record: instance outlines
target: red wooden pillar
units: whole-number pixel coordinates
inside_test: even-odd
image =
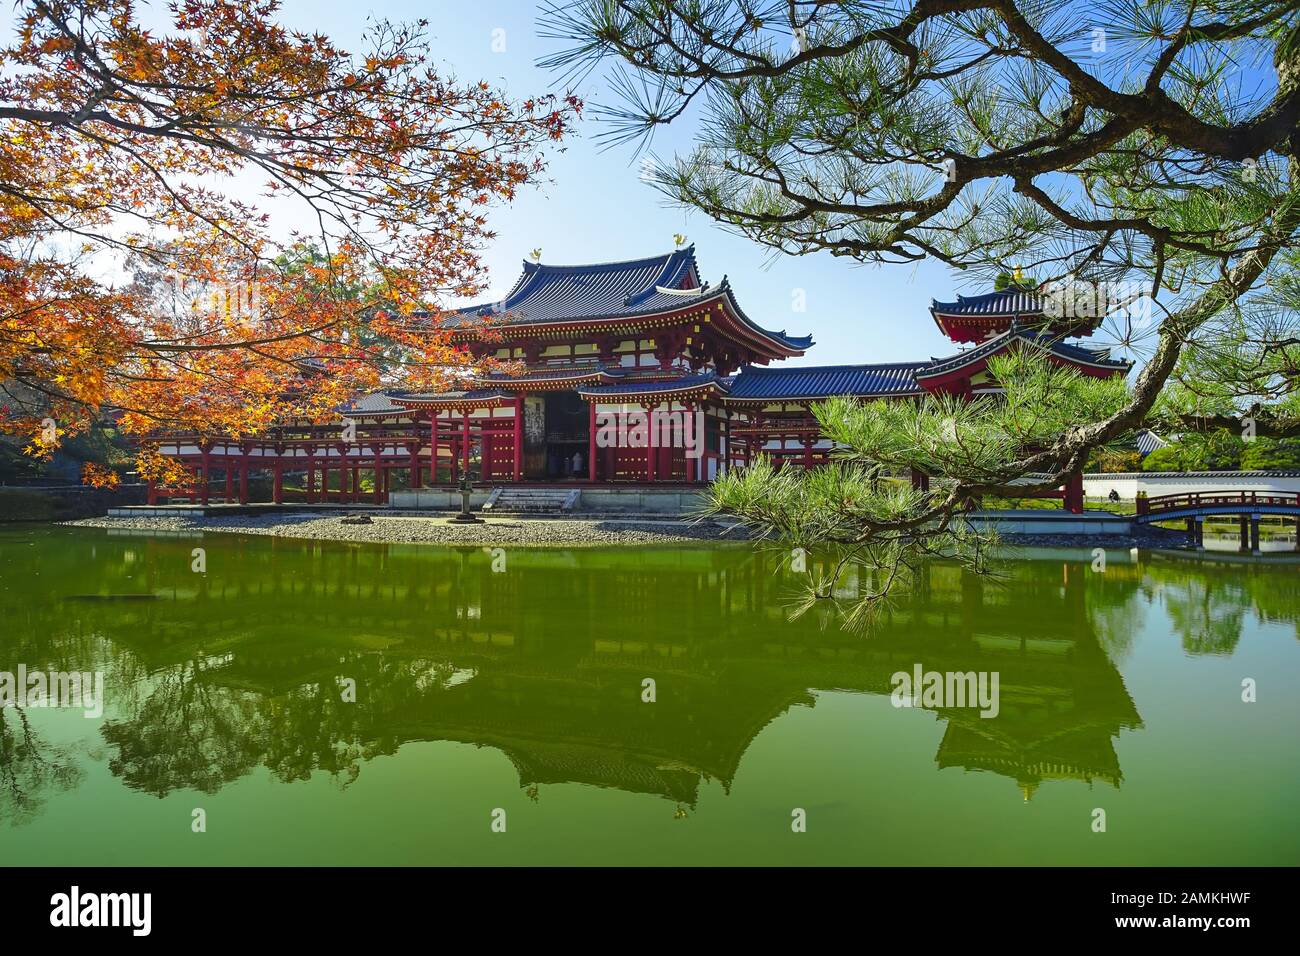
[[[360,465],[352,464],[352,501],[361,501],[361,496],[360,477],[361,469]]]
[[[449,416],[446,442],[449,454],[450,471],[449,476],[449,484],[455,486],[459,481],[461,474],[461,458],[462,454],[460,430],[456,423],[453,412]]]
[[[597,417],[596,402],[594,398],[589,404],[589,442],[588,465],[588,481],[595,484],[597,478]]]
[[[247,454],[241,457],[239,465],[239,503],[246,506],[249,502],[249,491],[248,487],[249,471],[249,460]]]
[[[703,435],[692,435],[693,441],[688,445],[685,439],[687,433],[693,431],[695,427],[695,405],[688,402],[685,406],[685,418],[683,434],[685,479],[687,483],[694,483],[698,481],[698,472],[701,459],[692,455],[693,451],[703,455]]]
[[[652,410],[650,406],[643,406],[646,417],[646,479],[647,483],[655,481],[655,456],[656,450],[655,446]]]
[[[147,505],[155,505],[157,502],[157,490],[155,480],[151,478],[147,480]]]
[[[930,476],[924,472],[915,468],[910,469],[911,486],[915,490],[927,493],[930,491]]]
[[[513,481],[517,483],[522,480],[523,423],[524,405],[524,393],[516,394],[515,403],[515,417],[513,435]]]
[[[223,456],[224,476],[225,485],[223,503],[229,504],[233,497],[233,472],[230,466],[230,461],[228,457]]]
[[[307,466],[305,480],[305,498],[307,502],[314,503],[316,499],[315,481],[316,473],[315,460],[314,456],[309,455],[307,462]]]
[[[277,459],[274,464],[273,469],[273,503],[278,504],[283,503],[283,460]]]
[[[439,442],[437,414],[437,410],[430,410],[431,458],[430,477],[429,486],[436,486],[439,455]]]
[[[445,444],[448,452],[449,484],[455,485],[459,472],[459,462],[457,441],[454,435],[454,413],[449,413],[449,422],[448,433],[445,439]]]
[[[470,474],[471,466],[470,412],[467,409],[463,414],[463,446],[462,450],[464,474],[467,480]]]
[[[1074,514],[1081,514],[1084,509],[1084,497],[1082,471],[1074,471],[1067,479],[1063,501],[1064,508]]]
[[[803,439],[802,442],[804,450],[802,459],[804,471],[810,471],[812,468],[812,447],[813,443],[807,439]]]
[[[210,450],[205,448],[201,450],[201,482],[200,495],[201,503],[206,506],[209,502],[210,490]]]
[[[419,442],[417,441],[412,446],[410,452],[410,464],[409,462],[410,475],[408,484],[411,489],[417,489],[421,487],[421,468],[419,456]]]
[[[379,504],[383,503],[384,465],[382,455],[382,448],[377,446],[375,451],[374,468],[374,503]]]

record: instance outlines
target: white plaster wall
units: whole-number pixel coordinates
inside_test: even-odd
[[[1084,474],[1084,491],[1087,498],[1107,499],[1112,488],[1117,491],[1122,501],[1135,500],[1138,491],[1145,491],[1148,497],[1211,491],[1255,491],[1300,493],[1300,474],[1268,473],[1230,473],[1221,475],[1172,473]]]

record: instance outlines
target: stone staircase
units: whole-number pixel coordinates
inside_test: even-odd
[[[569,512],[577,506],[581,493],[580,489],[548,488],[531,488],[526,485],[494,489],[482,510],[487,512],[557,514]]]

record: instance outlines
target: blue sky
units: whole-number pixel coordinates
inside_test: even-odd
[[[932,299],[982,291],[949,267],[932,260],[910,265],[864,265],[823,254],[784,257],[719,228],[702,215],[673,208],[641,178],[643,157],[631,145],[602,149],[596,140],[602,124],[590,118],[581,121],[561,152],[551,151],[547,182],[521,194],[513,205],[494,209],[490,220],[499,237],[483,254],[491,280],[482,301],[496,301],[514,284],[525,256],[540,247],[543,263],[570,264],[647,257],[672,250],[674,233],[684,233],[695,246],[704,279],[714,283],[729,276],[743,309],[759,324],[795,335],[813,334],[816,343],[806,356],[789,364],[829,364],[907,361],[952,354],[957,348],[938,331],[927,310]],[[465,82],[489,81],[514,99],[564,91],[559,75],[537,67],[537,59],[560,51],[562,42],[538,37],[535,0],[477,0],[469,4],[444,0],[357,0],[349,3],[315,0],[282,0],[281,21],[291,29],[328,34],[341,48],[362,52],[364,32],[372,18],[406,22],[426,18],[435,61],[444,73]],[[312,223],[260,196],[260,182],[211,183],[231,195],[249,194],[285,230],[310,230]],[[689,114],[656,137],[651,152],[663,158],[691,148],[695,131]],[[1256,63],[1237,63],[1233,80],[1261,99],[1271,95],[1269,72]],[[596,74],[572,91],[591,105],[616,101]],[[166,0],[142,0],[136,11],[144,24],[166,30]],[[1117,41],[1108,60],[1114,70],[1130,70],[1132,55]],[[0,32],[12,33],[13,6],[0,5]],[[1113,345],[1114,336],[1103,331],[1090,344]],[[1137,63],[1154,52],[1140,44]]]
[[[640,180],[641,161],[630,146],[602,150],[596,141],[597,121],[585,119],[563,153],[551,155],[548,183],[492,214],[492,225],[499,236],[485,254],[494,294],[503,294],[517,278],[522,260],[540,246],[543,262],[564,264],[637,258],[672,250],[674,233],[683,233],[694,243],[704,279],[715,283],[728,275],[747,314],[761,325],[799,335],[811,333],[817,342],[805,357],[788,364],[827,364],[885,362],[952,354],[956,347],[938,332],[927,310],[932,298],[954,298],[958,276],[941,264],[928,262],[913,266],[865,266],[824,255],[774,258],[770,251],[713,225],[706,217],[668,207],[660,194]],[[559,44],[536,36],[536,5],[526,0],[478,0],[472,3],[395,1],[345,3],[285,0],[280,20],[292,28],[324,32],[346,49],[357,49],[367,16],[403,21],[428,18],[435,54],[459,79],[499,83],[515,99],[557,89],[558,76],[536,67],[537,58],[557,51]],[[653,143],[653,152],[664,157],[690,144],[692,129],[687,121]],[[609,98],[596,77],[574,91],[589,103]],[[493,30],[504,30],[505,52],[493,53]],[[806,312],[794,312],[797,289],[805,291]]]

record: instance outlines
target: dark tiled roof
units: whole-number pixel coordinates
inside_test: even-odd
[[[1290,470],[1261,470],[1257,471],[1222,471],[1174,472],[1152,471],[1111,473],[1105,472],[1089,472],[1084,474],[1084,478],[1134,478],[1162,480],[1176,480],[1188,478],[1300,478],[1300,471]],[[1264,492],[1269,493],[1291,494],[1285,490],[1278,492]]]
[[[499,372],[479,376],[477,380],[481,382],[497,383],[505,385],[561,379],[566,379],[604,375],[609,377],[618,378],[626,374],[626,370],[618,366],[606,366],[594,364],[573,364],[564,367],[548,368],[527,368],[521,375],[515,376]]]
[[[1136,445],[1138,453],[1143,457],[1160,448],[1165,447],[1170,443],[1148,429],[1138,433],[1136,437]]]
[[[1105,348],[1092,349],[1059,341],[1051,344],[1051,351],[1057,355],[1093,364],[1110,365],[1117,367],[1126,367],[1131,363],[1121,360],[1111,359],[1110,350]],[[1046,342],[1047,337],[1043,337]]]
[[[765,329],[751,322],[740,309],[726,280],[714,288],[701,281],[692,246],[665,255],[621,262],[568,266],[547,265],[524,261],[522,275],[503,301],[472,306],[453,312],[443,323],[450,328],[471,324],[482,317],[495,317],[500,325],[544,324],[641,316],[676,310],[726,296],[738,315],[759,332],[793,350],[804,350],[812,344],[811,336],[800,337]]]
[[[394,404],[388,393],[371,393],[356,399],[347,405],[339,407],[338,411],[344,416],[353,415],[369,415],[406,414],[409,410],[403,406]]]
[[[921,392],[913,376],[917,368],[924,368],[927,363],[898,363],[894,364],[826,366],[794,368],[767,368],[747,366],[741,370],[730,388],[729,397],[739,399],[824,398],[841,395],[861,396],[911,394]]]
[[[1032,315],[1042,314],[1043,300],[1039,295],[1017,289],[1007,289],[974,296],[958,296],[957,302],[943,302],[932,300],[931,312],[940,314],[957,316],[964,315],[997,316]]]
[[[712,385],[725,392],[727,388],[727,381],[712,372],[705,372],[672,379],[646,379],[620,382],[615,384],[586,387],[580,385],[577,390],[582,395],[607,396],[627,394],[642,394],[685,390]]]
[[[1006,347],[1011,339],[1018,339],[1040,347],[1063,359],[1081,363],[1112,368],[1117,370],[1129,368],[1129,363],[1111,358],[1107,349],[1094,350],[1058,341],[1052,336],[1025,329],[1014,324],[1009,329],[990,338],[976,346],[946,358],[933,360],[930,364],[916,369],[916,376],[924,378],[958,368],[996,353]]]
[[[435,393],[419,393],[398,391],[390,393],[395,402],[411,401],[416,402],[465,400],[471,401],[488,400],[497,398],[513,400],[515,396],[511,393],[496,388],[486,389],[454,390]]]
[[[693,246],[663,256],[623,262],[569,266],[556,266],[524,261],[521,276],[503,301],[486,303],[459,310],[458,314],[469,318],[500,315],[505,324],[550,322],[641,313],[654,310],[657,300],[667,300],[675,306],[699,297],[700,289],[695,296],[657,293],[656,286],[678,289],[695,267]]]
[[[923,391],[915,379],[949,371],[996,353],[1017,338],[1042,346],[1061,358],[1119,369],[1128,368],[1127,363],[1110,359],[1105,351],[1088,349],[1055,341],[1051,338],[1013,325],[1011,329],[956,355],[927,362],[785,368],[745,367],[734,380],[728,393],[728,398],[749,400],[815,398],[849,395],[862,397],[918,394]]]

